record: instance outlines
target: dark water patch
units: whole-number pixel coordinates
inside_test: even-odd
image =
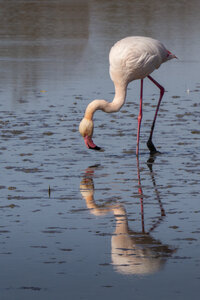
[[[46,136],[50,136],[54,134],[53,132],[49,131],[45,132],[43,132],[43,135]]]
[[[179,227],[175,225],[174,226],[170,226],[168,227],[175,230],[179,229]]]
[[[43,289],[41,287],[31,286],[23,286],[18,289],[25,290],[37,291],[41,291]]]
[[[17,188],[13,186],[9,186],[8,189],[9,190],[16,190]]]
[[[24,159],[22,160],[23,162],[34,163],[34,161],[30,159]]]
[[[11,205],[0,206],[0,210],[2,208],[10,208],[21,207],[19,205],[13,204],[9,204]]]
[[[41,249],[45,249],[49,247],[42,245],[40,246],[38,246],[34,245],[36,246],[33,245],[29,247],[32,247],[30,248]]]
[[[36,209],[31,211],[34,213],[41,212],[41,210],[40,209]]]
[[[70,252],[74,250],[70,248],[69,248],[61,248],[58,250],[65,252]]]
[[[177,240],[182,241],[189,241],[189,242],[193,241],[197,241],[197,239],[189,237],[185,238],[177,238]]]
[[[103,232],[105,233],[100,232],[96,231],[98,232],[95,232],[95,235],[103,237],[108,236],[113,236],[113,234],[111,233],[107,233]]]
[[[200,130],[192,130],[191,133],[194,134],[198,134],[199,135],[200,134]]]
[[[32,195],[28,196],[21,196],[23,195],[16,196],[8,195],[7,198],[9,201],[12,200],[32,200],[30,199],[34,200],[35,198],[35,200],[40,199],[42,198],[35,196]]]
[[[77,213],[81,213],[88,210],[87,208],[81,208],[77,209],[72,209],[68,212],[72,214]]]
[[[62,233],[67,229],[69,228],[52,227],[48,227],[47,230],[43,230],[42,233],[45,233],[50,234],[48,233],[53,234],[55,234],[60,233],[58,234]]]
[[[193,257],[185,256],[175,256],[170,259],[175,260],[191,260],[192,258]]]
[[[55,234],[59,233],[59,234],[64,232],[60,230],[43,230],[42,233],[49,234]]]
[[[19,155],[23,157],[26,156],[32,156],[34,154],[32,153],[20,153]]]
[[[20,130],[2,130],[3,136],[9,136],[9,134],[12,135],[20,135],[24,133],[24,131]]]
[[[18,167],[20,168],[15,168],[15,171],[19,172],[28,173],[38,173],[42,172],[42,170],[38,168],[24,168]]]
[[[179,95],[175,95],[171,97],[174,99],[177,99],[182,97]]]

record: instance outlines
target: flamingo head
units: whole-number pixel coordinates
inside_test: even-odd
[[[176,58],[177,60],[177,56],[173,54],[169,51],[167,49],[167,60],[172,60],[170,59]]]
[[[83,136],[84,140],[85,143],[87,148],[95,150],[101,150],[101,148],[94,144],[93,140],[92,139],[94,124],[93,126],[93,121],[86,118],[83,118],[81,122],[80,121],[79,130],[80,134]]]

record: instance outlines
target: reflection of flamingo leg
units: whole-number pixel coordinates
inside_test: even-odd
[[[154,175],[153,176],[152,166],[154,159],[154,157],[152,161],[152,156],[151,159],[151,163],[147,163],[148,166],[150,170],[152,181],[156,196],[160,208],[161,216],[159,219],[153,226],[149,231],[149,232],[154,230],[160,223],[163,218],[164,217],[166,216],[165,211],[162,204],[157,187]],[[144,216],[144,195],[143,193],[141,181],[140,174],[139,160],[137,156],[137,165],[138,183],[138,192],[140,196],[141,214],[142,232],[145,233]]]
[[[154,188],[156,196],[157,199],[160,207],[161,215],[162,216],[166,216],[165,211],[162,204],[159,193],[156,183],[154,175],[152,168],[152,164],[147,164],[149,168],[152,180],[152,181]]]
[[[137,166],[138,182],[138,192],[140,196],[141,213],[141,218],[142,228],[142,232],[145,233],[144,218],[144,212],[143,197],[143,193],[142,189],[140,176],[139,161],[138,156],[137,158]]]

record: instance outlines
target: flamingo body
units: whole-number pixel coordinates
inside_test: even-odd
[[[105,100],[94,100],[87,106],[84,117],[79,126],[79,130],[84,139],[86,146],[91,149],[100,150],[100,148],[94,144],[92,139],[93,131],[93,116],[96,110],[101,110],[108,113],[117,112],[124,104],[126,96],[127,87],[130,82],[134,80],[141,79],[140,109],[138,120],[137,149],[136,153],[138,156],[139,150],[139,142],[140,128],[142,117],[143,80],[147,76],[160,90],[160,96],[147,145],[151,153],[157,151],[152,142],[152,138],[155,122],[162,97],[164,93],[164,89],[158,82],[153,79],[150,75],[154,70],[159,68],[161,64],[173,58],[177,57],[166,49],[164,45],[159,41],[148,37],[134,36],[130,37],[127,37],[119,41],[111,48],[109,56],[110,68],[110,75],[115,87],[115,95],[113,101],[109,102]]]
[[[119,41],[111,48],[109,56],[110,66],[110,75],[113,82],[121,82],[128,83],[134,80],[141,79],[145,78],[155,70],[159,68],[162,63],[170,59],[171,59],[168,52],[162,43],[157,40],[147,37],[134,36],[130,37],[127,37]]]

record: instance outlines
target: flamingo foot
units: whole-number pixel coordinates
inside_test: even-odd
[[[85,136],[84,139],[85,143],[87,148],[94,150],[100,151],[101,149],[101,148],[94,144],[91,137],[87,136]]]
[[[147,143],[147,146],[150,151],[151,156],[152,155],[159,154],[162,152],[157,151],[157,150],[154,145],[151,139],[149,139]]]

